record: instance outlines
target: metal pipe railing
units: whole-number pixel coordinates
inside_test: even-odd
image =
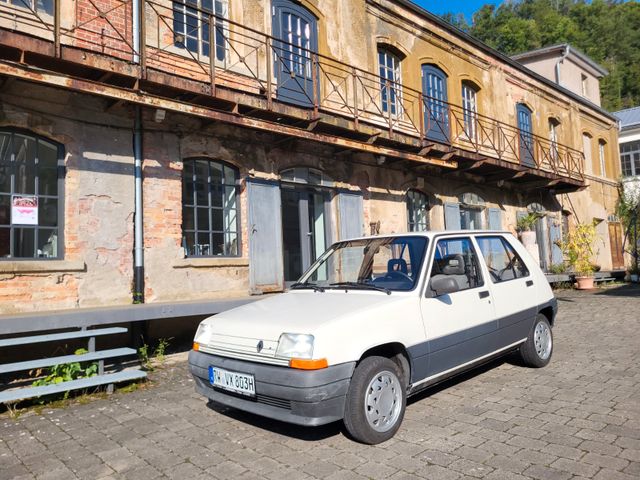
[[[322,112],[351,119],[358,130],[365,123],[387,131],[417,137],[427,144],[435,142],[512,163],[528,166],[583,181],[583,155],[580,151],[529,132],[522,132],[515,126],[440,99],[425,96],[421,91],[379,76],[353,65],[348,65],[299,45],[294,45],[209,11],[186,4],[156,0],[114,0],[101,10],[94,0],[86,0],[94,10],[76,11],[73,21],[61,22],[61,0],[55,0],[54,17],[41,14],[34,9],[21,11],[26,31],[35,22],[40,22],[48,32],[53,32],[55,50],[58,55],[62,44],[79,47],[140,64],[143,78],[148,68],[208,83],[212,96],[217,95],[217,87],[223,86],[265,97],[267,109],[272,109],[274,100],[307,108],[315,118]],[[17,9],[0,2],[0,22],[8,9]],[[134,22],[133,7],[138,5],[139,27]]]

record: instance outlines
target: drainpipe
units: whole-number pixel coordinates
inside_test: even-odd
[[[134,303],[144,303],[144,265],[143,244],[142,189],[142,112],[140,106],[135,106],[135,119],[133,140],[134,156],[134,174],[135,178],[134,191],[134,201],[135,205],[134,218],[134,287],[133,299]]]
[[[569,54],[570,52],[570,47],[566,46],[563,54],[556,64],[555,68],[556,82],[559,85],[561,85],[561,78],[560,65],[564,63],[564,61]]]
[[[133,48],[133,63],[139,64],[140,60],[140,2],[145,0],[132,0],[132,26]]]

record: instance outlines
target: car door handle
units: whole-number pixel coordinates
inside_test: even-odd
[[[479,296],[482,300],[482,298],[486,298],[490,296],[490,295],[489,291],[481,291],[480,293],[479,291]]]
[[[526,286],[529,287],[533,286],[534,282],[531,280],[527,280],[526,282]]]

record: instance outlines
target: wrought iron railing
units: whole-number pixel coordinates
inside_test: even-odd
[[[278,102],[308,109],[312,117],[327,114],[351,120],[356,130],[365,125],[397,134],[418,138],[426,145],[438,144],[583,181],[584,156],[580,151],[528,132],[521,132],[516,126],[438,99],[425,96],[419,91],[296,45],[291,44],[211,12],[194,7],[187,3],[162,0],[141,0],[139,10],[135,12],[133,0],[76,0],[74,13],[60,7],[67,0],[53,0],[53,13],[38,11],[36,0],[0,0],[0,28],[22,31],[54,42],[57,56],[62,46],[72,46],[140,64],[140,76],[157,71],[206,83],[212,96],[217,96],[217,88],[222,87],[257,96],[265,100],[267,110]],[[140,16],[139,47],[134,40],[134,13]],[[24,2],[23,6],[10,4]]]

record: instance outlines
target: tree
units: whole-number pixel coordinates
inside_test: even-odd
[[[601,83],[602,103],[604,108],[612,111],[640,104],[640,12],[640,3],[617,0],[594,0],[590,2],[583,0],[516,0],[504,2],[497,7],[491,4],[482,5],[473,15],[470,26],[461,15],[447,14],[444,18],[484,42],[508,55],[561,43],[568,43],[589,56],[611,72]]]

